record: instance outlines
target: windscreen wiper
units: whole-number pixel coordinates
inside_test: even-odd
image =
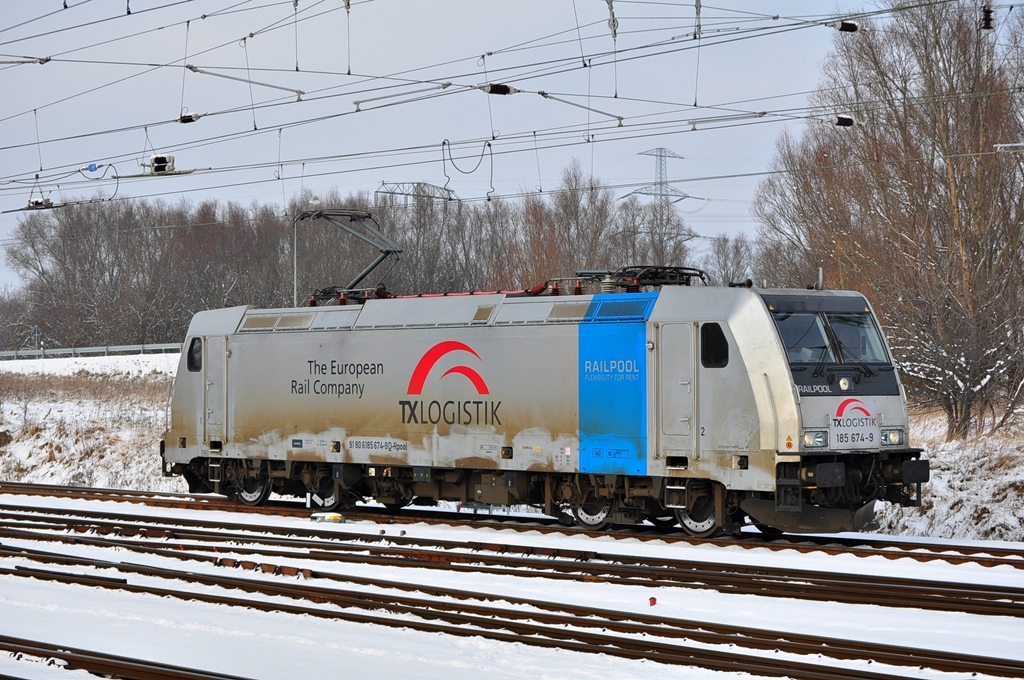
[[[829,347],[827,344],[819,347],[811,347],[808,349],[822,349],[812,377],[822,377],[824,374],[824,367],[828,353]]]
[[[862,372],[868,377],[874,377],[876,374],[861,358],[857,356],[845,345],[836,338],[836,342],[840,350],[840,353],[844,360],[848,359],[852,361],[855,369]]]

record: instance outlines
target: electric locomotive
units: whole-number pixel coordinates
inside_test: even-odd
[[[497,505],[529,504],[592,529],[615,523],[679,524],[691,536],[708,536],[753,523],[764,531],[811,532],[857,531],[872,527],[876,500],[919,506],[930,465],[909,444],[906,398],[891,353],[869,302],[857,292],[706,286],[703,271],[679,267],[629,267],[613,271],[578,272],[574,282],[549,282],[525,291],[395,297],[380,288],[359,292],[350,287],[312,298],[316,306],[275,309],[240,307],[199,312],[190,323],[174,386],[169,429],[160,444],[164,475],[183,475],[192,490],[229,494],[246,504],[263,504],[271,492],[307,497],[316,508],[331,508],[372,498],[390,507],[451,501]],[[602,291],[584,295],[584,284]]]

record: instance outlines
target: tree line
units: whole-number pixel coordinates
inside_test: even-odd
[[[960,439],[982,429],[998,429],[1013,418],[1024,396],[1024,249],[1024,146],[1024,35],[1021,12],[998,16],[1006,22],[988,31],[978,4],[964,0],[903,7],[892,1],[893,17],[885,22],[862,21],[859,32],[838,34],[823,68],[823,84],[811,99],[821,119],[841,113],[857,123],[846,128],[813,121],[798,134],[785,134],[779,139],[769,178],[761,184],[752,211],[760,223],[757,268],[773,285],[800,285],[814,280],[814,268],[823,266],[829,287],[861,289],[875,302],[916,404],[941,408],[947,416],[947,436]]]
[[[193,314],[199,310],[246,304],[267,308],[291,306],[295,273],[301,305],[315,289],[345,284],[378,254],[375,250],[323,220],[302,220],[294,228],[291,216],[306,210],[332,208],[371,211],[383,232],[403,247],[399,262],[382,281],[395,294],[524,288],[555,277],[570,277],[578,269],[615,268],[629,264],[686,264],[690,258],[689,241],[694,237],[672,205],[662,201],[643,204],[636,195],[617,202],[613,192],[574,163],[564,170],[560,187],[554,192],[480,202],[445,201],[425,196],[386,196],[381,205],[372,205],[368,193],[343,196],[333,190],[315,198],[308,192],[292,200],[283,215],[280,206],[211,201],[170,203],[142,200],[81,202],[50,211],[30,212],[21,220],[6,253],[7,262],[25,283],[0,295],[0,348],[11,349],[29,346],[33,327],[38,327],[46,347],[80,347],[181,341]],[[385,263],[364,285],[373,285],[387,268]]]

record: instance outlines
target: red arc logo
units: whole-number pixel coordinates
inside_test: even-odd
[[[860,400],[855,398],[849,398],[842,402],[837,409],[836,414],[837,418],[843,417],[847,409],[858,411],[864,415],[870,417],[871,413],[864,407],[864,403]]]
[[[481,359],[477,352],[464,343],[456,341],[444,341],[433,346],[421,357],[412,374],[407,391],[408,395],[420,395],[430,371],[441,358],[447,354],[457,351],[469,352],[478,359]],[[464,365],[456,365],[441,375],[441,379],[453,373],[463,375],[471,381],[479,394],[484,395],[489,394],[488,386],[476,370]]]

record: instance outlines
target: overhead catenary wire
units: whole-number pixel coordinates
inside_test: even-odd
[[[347,59],[347,69],[346,74],[351,76],[351,0],[343,0],[346,12],[346,31],[347,35],[346,39]]]
[[[251,101],[251,106],[249,107],[255,109],[254,102]],[[255,116],[254,118],[254,130],[255,128]],[[252,96],[251,95],[251,100],[252,100]],[[37,137],[38,137],[38,133],[37,132]],[[38,139],[37,138],[37,143],[38,141]],[[251,94],[251,92],[249,93]]]
[[[382,165],[376,166],[376,169],[391,167],[406,167],[414,165],[421,165],[426,162],[416,162]],[[546,147],[568,146],[584,142],[574,141],[558,144],[550,144]],[[224,184],[220,187],[235,186],[260,182],[237,182],[235,183]],[[644,133],[637,135],[631,135],[631,137],[638,138],[654,136],[660,133]],[[340,171],[328,171],[329,172],[319,173],[310,176],[322,176],[327,175],[336,174]],[[350,172],[359,171],[356,169],[351,170],[345,170],[340,172]],[[305,175],[305,163],[303,163],[303,178]],[[519,153],[514,150],[502,153]]]
[[[79,97],[84,96],[147,74],[159,69],[178,64],[178,60],[163,64],[134,64],[146,66],[146,70],[82,91],[36,107],[40,109],[58,105]],[[251,2],[254,0],[243,0],[222,10],[201,15],[192,20],[204,19],[234,12],[240,6]],[[194,57],[214,51],[236,43],[234,38],[192,55]],[[179,25],[185,22],[180,22],[145,31],[141,31],[130,36],[135,37],[162,30],[173,25]],[[272,29],[282,22],[278,21],[270,25],[252,32],[255,36]],[[27,111],[20,112],[0,118],[0,123],[27,113]],[[72,63],[92,63],[86,60],[60,60]],[[108,44],[117,40],[108,40],[92,45],[95,46]],[[60,54],[66,54],[76,50],[69,50]],[[272,4],[283,4],[286,0]],[[361,0],[365,2],[371,2],[375,0]],[[184,67],[185,63],[181,62],[180,67]],[[183,2],[190,2],[193,0],[183,0]],[[127,65],[127,61],[121,63]]]
[[[111,129],[106,131],[96,131],[79,135],[68,136],[46,141],[64,141],[79,138],[85,136],[93,136],[100,134],[115,133],[133,129],[138,129],[146,125],[152,126],[159,123],[151,122],[150,123]],[[768,97],[767,99],[790,96],[801,96],[807,94],[806,92],[798,92]],[[674,104],[674,103],[638,98],[631,98],[627,101],[642,101],[656,103]],[[366,76],[364,82],[395,76]],[[733,103],[743,103],[763,100],[767,98],[763,98],[741,100]],[[280,105],[280,102],[269,102],[260,106],[262,108]],[[219,113],[228,113],[242,109],[230,109]],[[421,80],[408,80],[407,82],[421,83],[426,82]],[[11,145],[2,148],[11,149],[17,148],[18,145]],[[364,91],[373,91],[381,88],[372,88]],[[383,88],[400,87],[400,85],[394,85]],[[603,95],[592,95],[599,98]],[[329,95],[333,96],[343,96],[341,95]]]
[[[52,11],[25,21],[0,28],[0,33],[4,33],[8,31],[20,28],[34,22],[49,18],[65,10],[79,7],[93,1],[91,0],[83,0],[69,7],[66,0],[64,0],[62,8],[57,10]]]
[[[406,154],[424,150],[430,147],[421,145],[376,152],[351,153],[319,158],[306,159],[302,162],[327,162],[334,160],[353,159],[363,157],[385,156]],[[263,134],[250,132],[239,132],[202,141],[196,144],[172,147],[171,150],[181,151],[223,141],[227,137],[239,139],[255,134]],[[561,134],[574,137],[579,126],[572,125],[563,127],[549,128],[545,131],[546,136],[552,134],[557,135]],[[223,168],[219,171],[230,170],[255,169],[261,168],[261,164],[248,164],[243,166]],[[469,139],[453,143],[475,146],[483,140]],[[521,137],[526,133],[519,133],[505,139],[506,143],[515,141],[516,136]],[[148,128],[143,128],[146,132],[146,138],[148,143]],[[298,159],[291,163],[299,163]],[[115,158],[104,160],[117,160]],[[643,126],[642,122],[638,126]]]
[[[36,136],[36,143],[38,155],[39,165],[39,172],[43,172],[43,164],[41,154],[41,147],[39,131],[38,124],[38,118],[37,111],[33,110],[34,119]]]
[[[341,170],[329,170],[309,175],[311,177],[320,177],[391,168],[422,166],[428,165],[433,161],[425,160],[381,164],[359,168],[348,168]],[[545,148],[552,149],[576,146],[585,142],[575,135],[570,135],[561,141],[548,144]],[[666,134],[673,134],[679,130],[644,132],[635,131],[624,138],[631,139],[643,139],[655,137]],[[236,182],[204,187],[208,189],[220,189],[259,184],[273,180],[257,180]],[[230,172],[241,169],[251,169],[251,165],[238,168],[222,168],[211,172],[216,173]],[[500,155],[519,153],[527,151],[529,147],[521,149],[508,149],[501,151]],[[757,172],[736,175],[715,177],[714,179],[753,176],[757,176]],[[459,157],[463,159],[477,158],[477,169],[481,160],[475,152]],[[139,197],[167,195],[177,193],[174,191],[145,194]],[[312,161],[306,160],[301,162],[303,183],[306,176],[306,165]],[[467,140],[463,145],[474,143],[472,140]],[[641,186],[636,183],[622,186]],[[612,141],[610,136],[601,141]],[[494,153],[492,149],[488,149],[493,158]],[[734,126],[743,124],[735,122]],[[455,159],[451,153],[450,158]],[[475,143],[481,143],[477,139]],[[451,146],[449,142],[449,151]]]
[[[255,115],[255,104],[252,89],[253,82],[249,73],[249,63],[247,47],[247,38],[243,37],[241,41],[241,45],[245,53],[246,70],[252,109],[253,130],[256,131],[257,127]]]
[[[181,101],[178,115],[183,117],[186,111],[184,104],[185,88],[185,82],[187,70],[183,68],[182,73]],[[185,41],[185,45],[183,61],[187,64],[188,60],[188,44],[190,21],[186,21]]]
[[[75,30],[80,28],[91,27],[99,24],[117,20],[122,20],[126,15],[117,14],[116,15],[80,24],[73,26],[56,29],[47,32],[6,41],[0,43],[0,47],[25,41],[53,35],[71,30]],[[137,11],[135,15],[158,11],[180,5],[190,3],[194,0],[175,0],[175,1]]]
[[[695,15],[693,39],[697,40],[696,63],[694,79],[694,100],[693,105],[695,108],[698,104],[698,93],[700,66],[701,46],[702,38],[701,15],[701,0],[694,0],[695,10]]]
[[[587,67],[587,59],[583,48],[582,37],[576,5],[576,1],[572,0],[573,9],[580,52],[580,57],[584,67]]]
[[[950,98],[967,97],[986,96],[999,92],[987,92],[955,93],[947,96]],[[236,135],[228,135],[221,137],[225,139],[233,137]],[[301,124],[310,121],[301,121],[297,124]],[[923,99],[920,101],[930,101],[930,99]],[[1006,92],[1016,91],[1014,88],[1010,90]],[[783,112],[776,112],[776,115],[779,115]],[[212,141],[216,141],[215,137]]]
[[[608,6],[609,12],[608,26],[611,33],[613,44],[613,50],[614,58],[613,62],[614,76],[614,97],[618,98],[618,87],[617,36],[619,26],[619,22],[615,15],[613,4],[613,0],[606,0]]]
[[[299,72],[299,51],[298,43],[299,45],[298,34],[298,0],[293,0],[293,24],[294,34],[295,56],[295,71]]]
[[[657,125],[669,125],[662,134],[672,134],[679,131],[684,126],[691,129],[697,124],[703,125],[709,123],[719,125],[740,119],[757,117],[762,119],[766,114],[762,112],[747,112],[721,116],[716,116],[700,119],[694,119],[689,117],[662,122],[656,122]],[[397,150],[393,153],[410,153],[423,146],[419,147]],[[333,157],[337,159],[345,157],[371,156],[373,154],[357,154],[353,155],[344,155]],[[257,165],[249,165],[236,168],[227,168],[227,170],[237,170],[260,167]],[[960,97],[969,96],[981,96],[985,93],[960,93]],[[239,138],[249,134],[257,134],[256,133],[238,133],[226,136]],[[645,125],[638,121],[630,124],[641,128]],[[209,143],[216,143],[218,139],[209,140]],[[480,143],[470,140],[465,143]],[[568,126],[567,130],[571,130],[572,126]],[[512,141],[511,137],[505,141]]]
[[[158,65],[148,70],[138,74],[114,81],[107,85],[111,85],[120,83],[137,76],[138,75],[144,75],[160,67],[173,65],[174,61],[169,64]],[[93,92],[101,88],[93,88],[84,92],[61,99],[39,107],[42,108],[64,102],[77,96],[79,96]],[[377,76],[375,77],[386,78],[405,73],[409,73],[431,67],[419,67],[414,69],[410,69],[404,72],[400,72],[391,76]],[[229,41],[199,53],[196,55],[206,53],[222,47],[233,41]],[[813,22],[805,21],[801,23],[801,27],[807,27],[820,25],[820,22]],[[276,22],[268,26],[253,33],[257,34],[269,30],[273,30],[275,24],[280,22]],[[444,62],[439,65],[444,65],[465,61],[465,59]],[[934,0],[930,3],[921,3],[924,4],[935,4],[938,2],[949,2],[953,0]],[[4,118],[0,118],[0,122],[4,121],[22,114],[13,114],[15,115]],[[881,11],[874,13],[864,13],[856,16],[865,16],[869,14],[878,14],[882,13]],[[650,45],[636,47],[631,49],[642,49],[646,47],[650,47]],[[654,43],[654,45],[664,44],[665,40],[658,43]],[[117,62],[116,63],[126,64],[130,62]],[[265,70],[277,70],[275,69],[262,69]],[[550,62],[539,62],[542,63],[552,63]],[[363,0],[367,2],[372,0]],[[326,13],[334,10],[328,10]],[[204,18],[209,15],[203,15]],[[114,63],[112,62],[103,62],[106,63]],[[135,65],[143,65],[138,63]],[[565,61],[563,60],[555,60],[558,61]],[[99,87],[106,87],[106,85]],[[93,63],[92,61],[87,63]]]
[[[761,177],[784,174],[797,174],[808,171],[833,170],[874,165],[885,165],[910,161],[926,163],[933,160],[927,156],[913,159],[898,159],[882,161],[867,161],[839,163],[821,167],[789,169],[766,170],[754,172],[684,178],[675,178],[666,180],[670,183],[705,182],[733,179]],[[459,199],[465,203],[496,200],[505,200],[528,197],[531,193],[521,192],[515,192],[507,194],[476,198],[465,198]],[[223,222],[133,228],[125,231],[174,229],[218,225]],[[644,186],[646,182],[603,184],[600,189],[621,190]],[[995,151],[957,154],[950,158],[972,158],[1000,153]],[[154,197],[171,194],[176,192],[164,192],[126,198],[117,200],[128,200]],[[17,238],[0,239],[0,247],[18,243]],[[554,195],[575,191],[571,188],[549,190],[547,194]],[[248,221],[244,218],[235,221]],[[273,181],[264,179],[259,182]],[[238,185],[226,185],[218,188]],[[80,201],[79,203],[87,203],[90,201]],[[291,217],[285,214],[280,217]]]

